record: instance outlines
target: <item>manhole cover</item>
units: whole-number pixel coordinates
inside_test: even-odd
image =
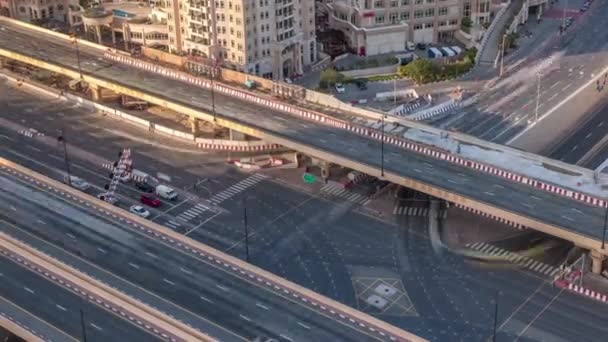
[[[375,307],[379,309],[385,309],[383,308],[387,305],[387,301],[383,298],[377,295],[370,295],[366,300],[366,302],[370,305]]]
[[[390,298],[391,297],[398,291],[393,287],[386,284],[380,284],[375,288],[374,292],[384,297]]]

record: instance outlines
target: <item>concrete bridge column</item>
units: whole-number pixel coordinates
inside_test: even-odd
[[[101,93],[101,89],[100,87],[96,85],[90,84],[89,87],[89,89],[91,93],[92,99],[95,101],[100,101],[102,97]]]
[[[196,137],[199,133],[199,121],[196,117],[192,116],[191,115],[189,120],[191,125],[191,130],[192,134]]]
[[[230,140],[237,141],[242,141],[246,140],[246,134],[231,129],[230,128],[229,133]]]
[[[606,256],[595,250],[591,250],[591,253],[590,253],[592,261],[592,272],[595,274],[599,274],[602,272],[603,264],[604,261]]]
[[[330,173],[331,163],[323,161],[319,165],[321,169],[321,175],[325,183],[327,183],[328,178],[330,177]]]
[[[101,27],[99,25],[95,25],[95,32],[97,40],[97,43],[101,45],[102,44],[102,40]]]

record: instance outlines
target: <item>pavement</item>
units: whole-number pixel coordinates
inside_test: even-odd
[[[521,341],[532,341],[535,333],[570,340],[590,340],[604,332],[601,322],[606,312],[600,305],[573,306],[572,318],[558,314],[559,328],[555,330],[550,319],[559,310],[567,312],[577,297],[562,295],[535,319],[544,306],[538,303],[538,286],[548,280],[528,270],[479,268],[455,256],[434,254],[426,230],[428,218],[424,216],[392,215],[393,206],[389,204],[384,220],[358,213],[366,207],[339,196],[323,198],[320,184],[306,185],[300,182],[302,170],[272,170],[260,173],[241,173],[223,163],[228,153],[192,152],[180,149],[180,143],[167,139],[153,143],[147,133],[94,114],[68,103],[53,102],[43,96],[24,93],[3,86],[0,101],[6,110],[0,118],[0,138],[5,147],[0,155],[57,179],[63,175],[63,153],[51,134],[61,127],[69,128],[68,147],[73,172],[99,189],[106,181],[107,173],[98,159],[113,159],[120,147],[130,146],[134,154],[134,167],[152,175],[161,172],[172,177],[169,185],[195,195],[196,199],[162,203],[155,222],[164,223],[184,213],[199,214],[193,208],[211,198],[224,199],[212,208],[216,212],[204,212],[178,228],[190,237],[242,259],[246,259],[243,218],[247,206],[250,262],[287,279],[433,341],[457,340],[486,342],[492,333],[492,299],[496,289],[504,292],[499,308],[499,320],[505,323],[497,341],[511,341],[521,332]],[[203,327],[211,321],[233,320],[227,325],[243,334],[273,336],[284,327],[285,335],[295,340],[311,340],[311,335],[298,321],[311,328],[321,341],[361,340],[344,335],[344,327],[332,326],[328,330],[341,330],[333,335],[323,335],[323,323],[300,321],[265,297],[243,298],[235,294],[239,281],[223,283],[217,273],[166,246],[136,234],[104,217],[95,217],[99,222],[94,230],[74,218],[91,217],[85,209],[73,208],[77,213],[56,213],[60,208],[40,208],[31,198],[10,202],[25,206],[16,219],[30,224],[3,225],[4,230],[31,242],[67,263],[82,268],[192,325]],[[382,310],[365,302],[380,284],[397,289],[395,296],[382,295],[389,302]],[[128,184],[118,187],[123,209],[136,202],[138,193]],[[6,121],[46,133],[45,137],[27,137],[6,125]],[[501,229],[470,215],[460,223],[485,230]],[[483,241],[489,236],[471,233],[468,242]],[[584,308],[587,321],[577,321],[577,312]],[[583,323],[585,330],[570,329]],[[216,283],[229,289],[226,294]],[[240,314],[255,322],[249,324]],[[507,319],[515,311],[515,319]],[[524,324],[531,324],[523,333]]]
[[[396,174],[451,191],[555,225],[600,239],[599,235],[603,213],[601,209],[575,200],[536,190],[526,185],[515,183],[444,161],[431,159],[393,145],[387,145],[385,149],[386,172]],[[217,94],[216,99],[216,108],[219,115],[235,118],[246,124],[290,141],[294,143],[305,144],[321,151],[377,167],[379,162],[376,156],[380,148],[380,142],[354,133],[319,124],[281,112],[264,109],[263,113],[273,115],[260,115],[259,109],[238,99]],[[210,95],[208,91],[152,73],[135,69],[121,64],[111,64],[101,58],[99,51],[81,47],[82,68],[87,72],[118,80],[128,86],[139,88],[144,84],[149,92],[192,106],[208,109]],[[75,58],[68,43],[49,38],[43,52],[35,42],[36,38],[32,33],[17,29],[0,31],[0,38],[16,49],[37,55],[41,58],[50,58],[70,65]],[[564,220],[560,208],[576,208],[569,217],[573,220]],[[530,207],[521,204],[529,202],[532,194],[541,199]],[[459,174],[465,175],[456,180],[449,178]],[[470,187],[473,182],[476,186]]]
[[[84,323],[87,337],[87,341],[127,340],[132,341],[155,341],[160,340],[153,335],[148,334],[131,323],[80,297],[67,288],[56,284],[14,263],[7,258],[1,257],[0,262],[1,277],[0,286],[0,311],[17,319],[47,339],[58,341],[76,341],[81,340],[83,333],[81,324]],[[84,322],[81,322],[81,310],[84,316]]]
[[[457,130],[492,142],[505,143],[523,131],[536,120],[537,71],[541,71],[541,90],[539,100],[539,117],[589,80],[592,75],[596,75],[605,67],[608,60],[608,33],[602,28],[605,12],[608,8],[606,2],[595,2],[589,11],[580,16],[562,38],[557,31],[543,37],[544,42],[534,48],[525,48],[519,53],[514,54],[509,61],[513,70],[493,87],[482,92],[480,100],[474,105],[432,124],[441,128]],[[550,27],[559,26],[561,18],[547,17],[542,32],[550,33]]]

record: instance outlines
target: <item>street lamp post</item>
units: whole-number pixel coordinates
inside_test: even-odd
[[[244,228],[246,256],[246,261],[249,262],[250,260],[249,254],[248,237],[248,225],[247,206],[246,199],[247,198],[243,199],[244,208],[243,215]]]
[[[504,69],[504,60],[505,46],[507,34],[505,33],[503,36],[501,47],[501,56],[500,73],[500,77],[504,76],[503,75]]]
[[[384,143],[385,131],[384,133],[385,127],[384,128],[385,121],[385,117],[383,114],[381,117],[382,122],[381,129],[382,134],[381,135],[381,177],[384,177]]]
[[[87,342],[86,326],[85,323],[84,317],[84,313],[81,307],[80,312],[81,326],[83,338],[83,342]]]
[[[214,74],[216,70],[216,66],[214,65],[210,72],[211,90],[212,111],[213,117],[213,121],[216,122],[216,114],[215,105],[214,86]]]
[[[563,8],[562,21],[562,25],[563,31],[561,32],[565,32],[566,26],[566,10],[568,6],[568,0],[565,0],[565,3]]]
[[[394,77],[393,80],[393,84],[394,88],[393,95],[394,104],[396,104],[397,100],[396,89],[397,88],[396,85],[397,77]]]
[[[536,99],[535,118],[535,122],[539,121],[538,120],[538,115],[540,98],[541,82],[541,76],[542,76],[540,72],[538,72],[537,75],[537,95]]]
[[[70,35],[73,40],[72,44],[73,43],[74,44],[76,52],[77,63],[79,74],[81,80],[83,79],[83,75],[81,67],[80,56],[78,41],[77,37],[75,32],[72,32]]]
[[[606,207],[604,221],[602,239],[602,244],[601,248],[604,249],[605,247],[605,243],[606,235],[608,220],[608,204],[607,202]]]
[[[63,144],[64,158],[67,176],[67,182],[70,187],[71,185],[71,175],[69,162],[65,134],[63,127],[60,131],[60,135],[57,137],[57,141]]]
[[[492,342],[496,342],[497,323],[498,321],[498,299],[500,295],[500,292],[496,292],[494,296],[493,302],[494,306],[494,314],[493,325]]]

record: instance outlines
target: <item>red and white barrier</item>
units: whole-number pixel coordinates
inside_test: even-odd
[[[290,113],[312,121],[317,121],[330,126],[343,129],[379,140],[384,136],[385,142],[410,150],[436,158],[511,180],[532,186],[538,189],[567,197],[600,207],[608,207],[608,201],[540,181],[534,180],[524,176],[489,165],[465,159],[446,151],[404,139],[382,134],[377,130],[354,125],[349,122],[337,119],[318,113],[283,103],[271,98],[223,85],[216,82],[213,85],[215,90],[231,96],[241,98],[249,102]],[[211,83],[183,72],[177,71],[148,62],[144,62],[128,56],[116,54],[108,50],[104,55],[108,59],[134,66],[205,88],[211,88]]]
[[[520,224],[500,217],[490,214],[486,213],[482,211],[458,204],[455,204],[456,207],[470,212],[491,219],[511,226],[517,229],[524,230],[522,229],[527,229],[527,227]]]
[[[604,303],[608,303],[608,296],[605,294],[600,293],[596,291],[590,290],[586,288],[570,283],[568,285],[568,290],[582,295],[590,298]]]
[[[283,147],[278,144],[256,145],[251,146],[235,145],[211,144],[204,143],[200,143],[196,145],[201,149],[220,150],[232,151],[243,152],[254,152],[274,150],[278,149]]]

